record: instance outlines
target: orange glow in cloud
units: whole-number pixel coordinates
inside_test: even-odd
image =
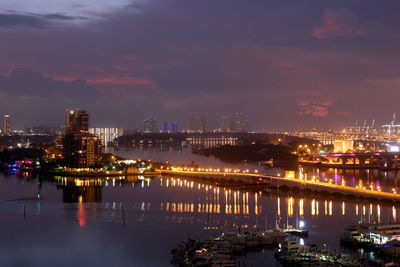
[[[100,76],[102,77],[90,78],[84,78],[85,81],[89,83],[96,84],[106,84],[127,85],[137,85],[144,86],[153,87],[155,86],[153,82],[149,79],[144,77],[130,77],[108,76]],[[79,78],[68,76],[52,76],[55,80],[60,81],[64,81],[69,82],[77,80]]]
[[[85,80],[89,83],[100,84],[104,84],[108,83],[108,84],[129,85],[135,85],[150,86],[154,86],[154,83],[150,80],[146,78],[142,77],[102,77],[104,78],[87,79]]]
[[[323,25],[319,26],[315,26],[312,33],[312,36],[317,39],[322,39],[334,37],[347,36],[360,36],[365,35],[369,32],[363,28],[350,25],[346,24],[344,17],[338,14],[332,9],[326,7],[324,14]]]
[[[329,113],[329,108],[334,104],[331,102],[321,102],[317,101],[299,100],[297,104],[300,110],[299,110],[298,114],[301,115],[309,115],[317,117],[324,117],[328,115]]]
[[[155,85],[151,80],[145,77],[130,77],[108,76],[101,76],[103,77],[89,78],[83,78],[87,83],[98,84],[105,84],[126,85],[136,85],[141,86],[154,87]],[[56,80],[61,81],[65,81],[69,82],[77,80],[79,78],[68,76],[51,76]]]

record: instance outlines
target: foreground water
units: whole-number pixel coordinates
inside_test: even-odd
[[[277,225],[295,225],[302,221],[309,230],[309,238],[301,241],[310,244],[325,244],[339,251],[339,236],[343,229],[352,223],[363,221],[387,223],[397,221],[399,207],[389,204],[351,199],[340,199],[329,196],[306,194],[299,192],[273,192],[267,193],[238,191],[227,188],[220,188],[197,181],[175,177],[130,177],[126,180],[110,179],[105,181],[101,179],[91,179],[87,180],[43,177],[30,177],[17,172],[16,174],[0,174],[0,232],[3,242],[0,242],[0,262],[5,266],[168,266],[171,259],[170,251],[176,244],[189,236],[203,239],[225,230],[273,228]],[[317,175],[322,179],[339,179],[378,183],[387,186],[396,186],[398,178],[397,173],[371,172],[307,169],[301,171],[310,175]],[[250,254],[239,259],[248,266],[275,266],[272,249],[263,252]],[[191,158],[185,157],[182,163],[188,163]],[[218,164],[210,159],[208,164]],[[277,172],[282,170],[269,170]]]

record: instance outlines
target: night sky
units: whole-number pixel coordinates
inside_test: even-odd
[[[141,128],[143,119],[153,117],[159,121],[178,121],[184,127],[190,115],[207,117],[208,128],[218,127],[221,115],[242,112],[249,116],[251,128],[261,130],[297,130],[309,127],[334,128],[352,125],[355,120],[371,122],[374,118],[379,125],[389,122],[394,112],[400,113],[400,0],[375,1],[365,0],[268,1],[264,0],[239,1],[233,0],[51,0],[1,0],[0,8],[0,114],[12,114],[12,127],[63,124],[65,108],[83,108],[91,114],[92,126]]]

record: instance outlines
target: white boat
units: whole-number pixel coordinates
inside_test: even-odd
[[[287,240],[282,243],[282,249],[288,252],[309,252],[312,247],[313,246],[302,245],[294,241]]]
[[[346,244],[355,245],[360,243],[367,244],[381,245],[386,243],[399,237],[400,237],[400,224],[360,224],[349,228],[342,233],[341,238],[341,242]]]
[[[226,241],[232,244],[243,244],[245,243],[245,239],[243,235],[235,233],[227,232],[228,233],[223,233],[221,236],[222,240]]]
[[[308,235],[308,230],[303,228],[285,228],[287,229],[282,229],[282,231],[289,234],[298,236],[307,237]]]
[[[263,232],[260,232],[265,236],[277,238],[284,238],[288,236],[289,235],[280,229],[275,229],[273,230],[267,230]]]
[[[298,243],[294,241],[286,241],[282,243],[282,249],[290,252],[291,251],[297,251],[300,247],[301,245]]]
[[[386,235],[389,236],[389,235],[393,236],[400,235],[400,224],[398,223],[394,223],[396,224],[362,224],[359,226],[361,230],[361,231],[365,231],[378,233],[382,235]]]

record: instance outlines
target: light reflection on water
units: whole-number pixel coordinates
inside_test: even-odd
[[[256,229],[272,228],[278,225],[282,227],[297,225],[299,220],[310,221],[312,227],[320,227],[320,223],[327,218],[331,217],[349,224],[357,222],[386,223],[397,221],[398,206],[385,203],[340,198],[302,193],[270,191],[261,190],[256,192],[248,192],[221,187],[188,179],[173,177],[160,177],[154,178],[139,176],[133,176],[124,181],[119,178],[101,179],[85,179],[60,178],[57,183],[43,182],[46,186],[37,189],[42,197],[39,201],[32,198],[0,202],[1,210],[22,212],[21,205],[25,205],[28,211],[38,215],[42,214],[58,216],[62,214],[75,217],[79,225],[84,226],[87,221],[121,221],[121,211],[126,213],[126,221],[139,219],[144,220],[167,220],[172,222],[174,217],[178,223],[185,217],[199,217],[197,222],[222,229],[226,228],[233,229],[238,227]],[[33,178],[30,182],[26,181],[19,186],[35,187],[36,182]],[[57,195],[61,195],[61,201],[57,201]],[[343,228],[348,225],[342,224]],[[7,182],[3,187],[7,187]]]
[[[177,177],[152,177],[138,176],[80,179],[57,177],[56,181],[49,179],[11,175],[7,176],[0,175],[0,213],[2,217],[12,219],[0,221],[0,234],[14,233],[15,240],[19,242],[32,239],[47,249],[54,244],[44,241],[44,233],[48,231],[68,244],[72,244],[67,237],[77,228],[86,231],[74,237],[78,240],[84,237],[90,237],[90,245],[106,246],[111,237],[100,238],[101,234],[106,232],[114,237],[116,243],[124,247],[130,247],[135,243],[138,253],[133,256],[127,253],[112,259],[120,266],[131,265],[132,261],[144,263],[148,266],[163,266],[170,261],[170,249],[190,233],[200,238],[206,238],[223,230],[258,229],[292,226],[297,226],[301,220],[309,230],[309,237],[304,243],[315,244],[325,243],[338,250],[340,233],[346,227],[356,222],[367,222],[388,223],[397,221],[399,206],[393,204],[301,192],[271,191],[266,190],[254,191],[243,191],[231,188],[217,187],[213,184]],[[314,176],[323,181],[330,179],[337,184],[344,183],[351,186],[372,184],[387,189],[398,186],[398,172],[384,172],[377,170],[349,170],[305,168],[298,171],[296,175]],[[18,234],[21,228],[13,228],[15,223],[26,229],[32,227],[42,235],[36,236],[31,232],[24,232],[24,236]],[[254,258],[261,257],[262,261],[271,260],[271,255],[261,253],[248,258],[249,263],[254,262]],[[98,251],[85,251],[88,262],[97,255]],[[64,230],[49,230],[56,225]],[[213,164],[214,159],[208,159],[207,164]],[[219,167],[231,166],[219,162]],[[158,234],[154,237],[149,237],[147,233]],[[135,236],[135,241],[130,240],[129,236]],[[67,261],[70,266],[77,264]],[[194,158],[186,158],[188,163]],[[13,248],[19,249],[20,243]],[[268,172],[277,171],[273,169]]]
[[[376,190],[380,189],[387,192],[399,191],[400,171],[384,171],[380,169],[341,169],[327,168],[325,169],[305,167],[300,167],[296,173],[296,177],[307,179],[313,179],[313,178],[322,182],[330,182],[335,184]]]
[[[378,169],[346,169],[324,168],[300,167],[295,173],[295,177],[300,178],[310,179],[314,178],[322,182],[330,182],[335,184],[376,190],[380,189],[387,192],[400,192],[400,171],[385,171]],[[236,164],[223,162],[213,157],[207,157],[191,153],[190,148],[184,147],[178,150],[172,149],[162,152],[157,148],[145,148],[141,147],[133,149],[122,148],[116,151],[111,151],[123,157],[134,158],[141,158],[164,162],[167,161],[178,164],[188,164],[193,161],[197,163],[202,167],[206,168],[210,167],[223,169],[224,168],[256,169],[262,173],[270,175],[283,174],[285,170],[273,168],[268,168],[258,164]]]

